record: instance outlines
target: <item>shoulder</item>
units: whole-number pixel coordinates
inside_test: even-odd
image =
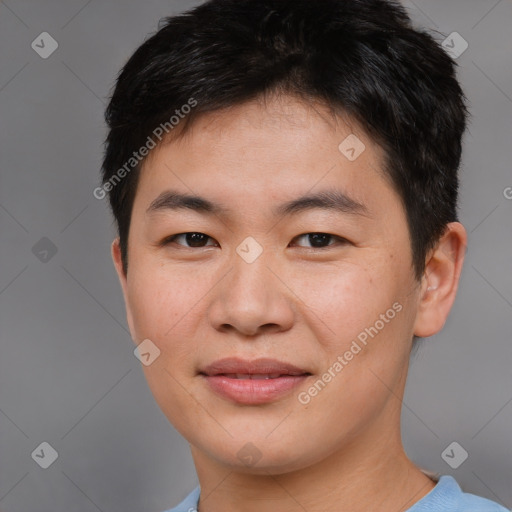
[[[460,507],[460,511],[463,512],[469,511],[474,512],[509,512],[509,510],[496,502],[470,493],[465,493],[461,493]]]
[[[459,485],[453,477],[448,475],[442,475],[434,488],[426,495],[409,509],[407,512],[443,512],[447,511],[454,512],[510,512],[506,508],[491,500],[469,493],[463,492]]]
[[[197,508],[199,497],[200,492],[200,488],[198,485],[183,501],[173,508],[164,512],[197,512]]]
[[[463,492],[454,478],[448,475],[442,475],[434,489],[406,511],[409,512],[510,512],[508,509],[491,500],[469,493]],[[196,512],[200,491],[199,485],[179,504],[175,507],[164,512]]]

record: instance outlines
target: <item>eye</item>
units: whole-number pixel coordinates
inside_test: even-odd
[[[184,246],[187,248],[200,248],[208,246],[206,243],[208,239],[213,240],[212,238],[207,235],[203,233],[195,232],[187,232],[174,235],[168,237],[162,241],[161,245],[165,246],[174,243],[178,245],[183,246],[183,244],[176,241],[181,240],[185,240],[186,244],[190,244]],[[208,245],[216,245],[215,243]]]
[[[320,249],[329,247],[335,244],[336,240],[340,244],[345,244],[349,242],[345,239],[332,234],[324,233],[306,233],[298,236],[295,240],[306,239],[312,245],[308,248],[320,248]],[[335,243],[328,243],[332,241]]]
[[[208,240],[214,241],[214,239],[203,233],[197,232],[187,232],[173,235],[164,239],[161,243],[162,247],[173,244],[187,248],[201,248],[211,246],[215,246],[219,245],[215,242],[208,244]],[[315,232],[311,233],[307,233],[297,236],[294,240],[305,240],[311,245],[302,247],[317,249],[322,249],[336,245],[336,242],[342,245],[348,243],[348,241],[341,237],[326,233]]]

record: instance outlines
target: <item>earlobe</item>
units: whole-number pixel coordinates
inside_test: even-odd
[[[119,236],[112,241],[111,247],[111,253],[114,265],[122,286],[124,292],[125,292],[126,282],[126,275],[123,269],[121,252],[120,245],[120,241]]]
[[[121,286],[125,303],[126,313],[127,317],[127,321],[130,331],[132,339],[135,340],[134,335],[132,314],[128,297],[128,291],[127,276],[124,272],[119,237],[118,237],[111,243],[111,253],[113,261]]]
[[[429,337],[440,331],[445,323],[455,299],[466,250],[467,234],[461,223],[454,222],[448,224],[436,247],[428,255],[421,286],[417,314],[414,329],[414,334],[419,337]]]

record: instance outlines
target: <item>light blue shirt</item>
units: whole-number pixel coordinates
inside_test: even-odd
[[[405,512],[510,512],[496,502],[472,494],[463,492],[454,478],[448,475],[442,475],[435,487],[426,495]],[[177,506],[165,512],[197,512],[197,508],[200,494],[200,487],[198,486]]]

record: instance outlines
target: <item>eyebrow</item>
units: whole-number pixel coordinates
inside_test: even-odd
[[[333,210],[345,214],[368,215],[368,210],[365,205],[351,198],[339,190],[329,189],[311,194],[307,194],[274,207],[273,212],[274,216],[283,217],[309,210],[318,209]],[[153,200],[145,212],[150,215],[157,212],[171,210],[189,209],[204,214],[210,215],[229,216],[232,210],[197,195],[186,194],[171,190],[166,190]]]

